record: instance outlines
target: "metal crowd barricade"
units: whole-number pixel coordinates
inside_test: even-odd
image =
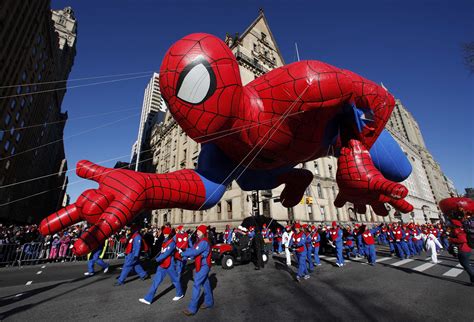
[[[54,259],[49,258],[51,245],[40,242],[33,242],[31,243],[26,243],[22,245],[14,244],[0,244],[0,267],[5,266],[12,266],[16,265],[21,266],[27,264],[33,265],[49,261]],[[104,259],[115,259],[124,257],[125,246],[115,239],[113,242],[109,243],[104,254]],[[68,261],[76,261],[87,260],[87,256],[76,257],[72,251],[73,241],[67,251],[66,256],[61,260]],[[59,260],[57,256],[54,260]]]
[[[41,260],[40,255],[42,254],[43,244],[42,242],[34,242],[30,243],[26,243],[21,246],[21,251],[20,255],[16,260],[17,264],[20,266],[23,264],[27,263],[31,265],[36,264]]]
[[[17,244],[0,244],[0,266],[7,266],[14,265],[17,261],[21,254],[22,246],[21,246]]]

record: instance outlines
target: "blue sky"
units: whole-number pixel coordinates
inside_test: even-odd
[[[474,120],[474,78],[463,64],[461,43],[474,40],[474,1],[333,1],[199,1],[94,1],[52,0],[53,9],[70,6],[74,9],[78,24],[77,54],[70,78],[151,71],[158,71],[164,54],[170,45],[184,35],[195,32],[208,32],[223,38],[226,33],[242,32],[257,17],[259,7],[263,7],[271,29],[287,64],[295,60],[294,42],[298,43],[301,59],[314,59],[352,70],[376,82],[383,82],[394,95],[399,98],[416,118],[422,130],[426,144],[447,175],[453,179],[458,190],[474,186],[473,162],[474,158],[473,136]],[[70,120],[66,123],[65,146],[69,168],[74,168],[77,160],[86,159],[96,162],[129,154],[133,143],[136,139],[143,93],[148,77],[68,90],[63,105],[63,111],[68,111]],[[74,201],[83,190],[97,186],[93,182],[82,181],[71,171],[68,192]],[[111,112],[115,113],[85,119],[75,119],[83,116]],[[97,127],[97,129],[68,139],[67,137]],[[98,81],[93,80],[68,84],[75,85]],[[114,161],[104,164],[113,167]]]

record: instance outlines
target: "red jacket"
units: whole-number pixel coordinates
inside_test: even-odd
[[[362,233],[363,240],[366,245],[374,245],[375,241],[371,232],[369,231],[371,230],[367,230]]]
[[[464,252],[469,252],[472,250],[471,249],[467,243],[467,236],[463,229],[461,228],[455,228],[453,234],[453,236],[449,238],[449,242],[455,244],[459,247],[459,251]]]

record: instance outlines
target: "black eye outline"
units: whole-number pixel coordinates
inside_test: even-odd
[[[215,74],[211,66],[207,60],[202,57],[199,57],[185,67],[179,76],[176,88],[176,97],[181,100],[187,103],[195,105],[201,104],[211,96],[213,95],[216,90],[217,86],[217,82]],[[193,68],[201,63],[205,67],[209,74],[210,80],[209,88],[207,93],[202,100],[197,103],[193,103],[178,97],[177,95],[179,92],[183,82],[187,75]]]

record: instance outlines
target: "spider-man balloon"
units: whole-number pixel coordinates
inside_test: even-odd
[[[160,72],[161,92],[172,114],[186,134],[202,145],[197,168],[193,170],[181,170],[165,174],[152,174],[105,168],[86,161],[79,161],[77,169],[78,176],[97,181],[100,188],[85,191],[76,202],[44,219],[40,227],[43,234],[49,234],[82,220],[87,220],[92,226],[74,245],[75,253],[81,255],[95,249],[109,236],[130,222],[144,209],[172,208],[176,207],[194,210],[211,208],[220,200],[228,184],[235,180],[243,190],[255,190],[272,189],[285,183],[281,198],[283,206],[291,207],[297,204],[313,179],[313,173],[303,168],[295,168],[298,164],[326,156],[330,153],[338,158],[337,180],[340,190],[335,202],[339,208],[347,202],[353,203],[357,211],[364,213],[367,205],[371,206],[378,215],[387,215],[388,211],[384,204],[388,203],[402,212],[409,212],[414,208],[404,200],[408,192],[404,186],[393,181],[401,182],[409,176],[411,167],[404,154],[384,127],[394,107],[394,99],[384,88],[351,72],[317,61],[302,61],[274,69],[243,87],[237,61],[230,49],[219,39],[211,35],[201,33],[188,35],[174,44],[165,55]]]

